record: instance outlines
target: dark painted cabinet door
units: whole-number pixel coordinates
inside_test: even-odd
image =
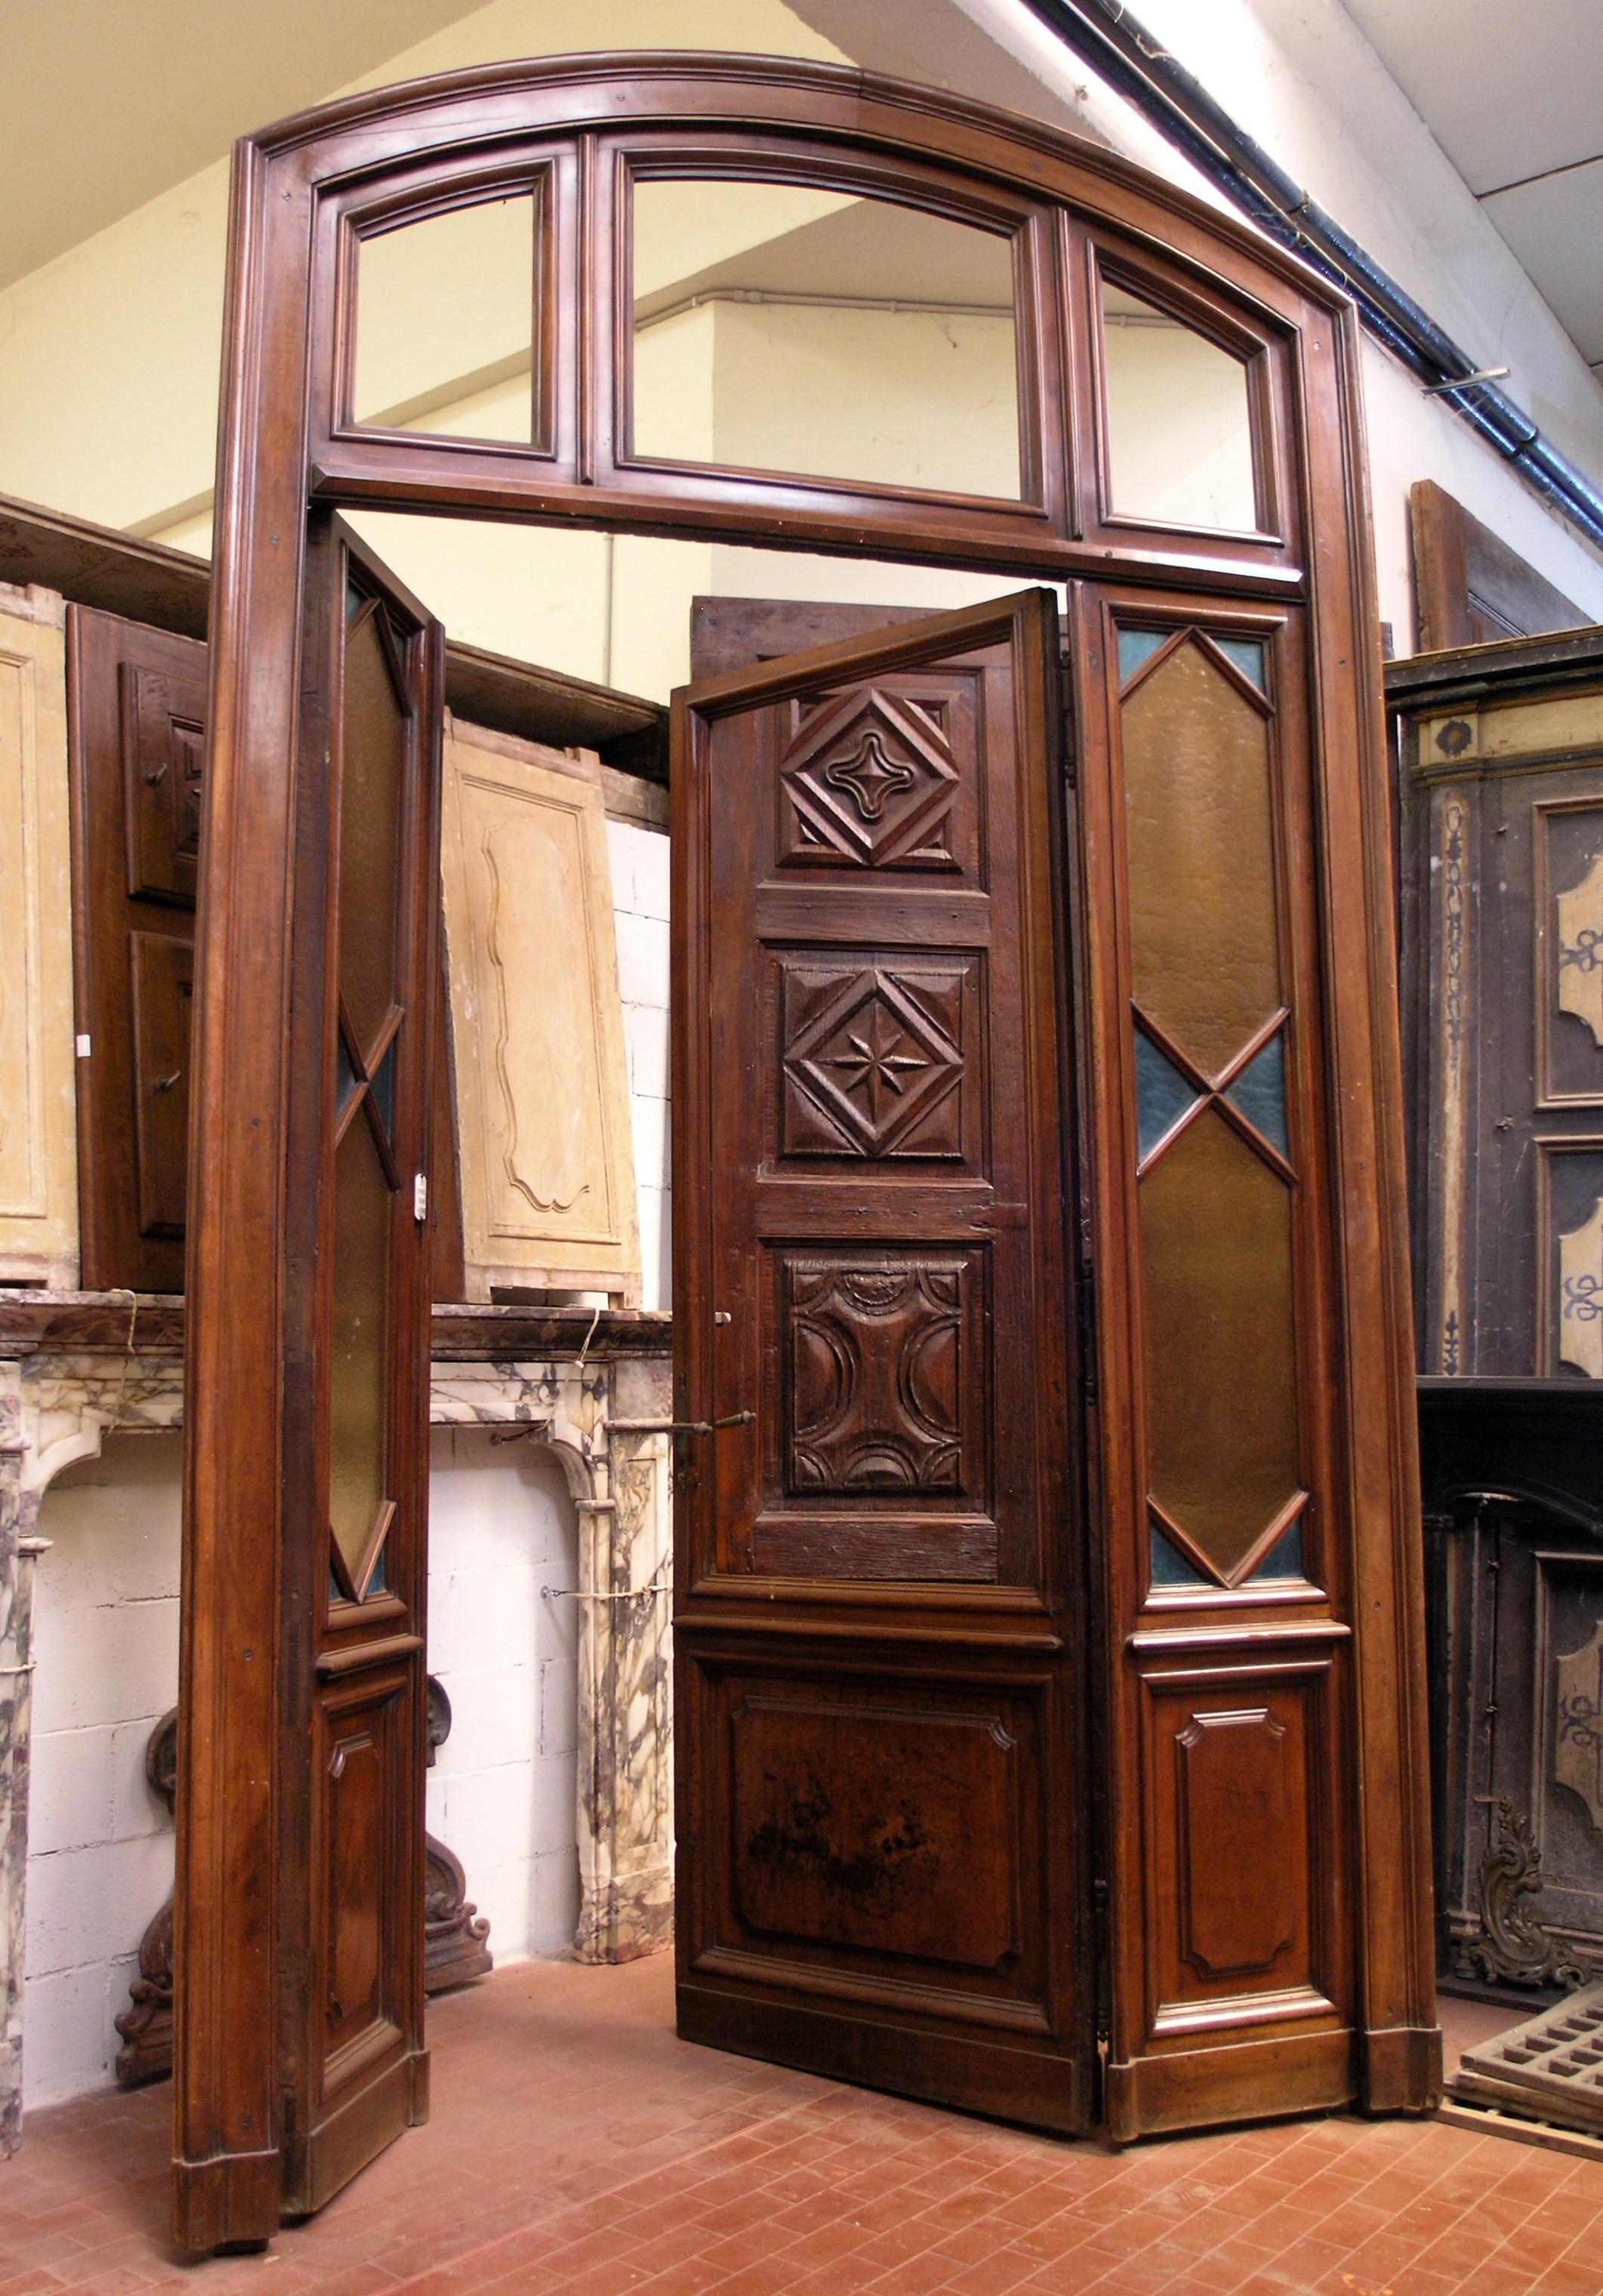
[[[688,2037],[1066,2129],[1088,2119],[1095,2026],[1086,1989],[1077,1452],[1069,1408],[1062,935],[1055,911],[1059,649],[1051,597],[1030,593],[704,680],[678,697],[674,766],[676,1345],[681,1433],[677,1604],[680,2025]]]
[[[202,644],[77,605],[70,610],[70,764],[75,896],[82,1275],[85,1288],[176,1292],[183,1288],[194,924],[208,659]]]

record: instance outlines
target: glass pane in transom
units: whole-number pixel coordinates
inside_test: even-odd
[[[465,206],[363,239],[358,249],[353,418],[358,425],[528,444],[533,436],[536,201],[528,193]]]
[[[1012,238],[883,199],[789,184],[645,179],[634,190],[634,455],[644,457],[1016,500],[1021,489]]]
[[[1244,362],[1182,322],[1111,282],[1102,283],[1103,362],[1110,507],[1114,512],[1169,525],[1251,532],[1258,527],[1247,374]]]
[[[350,626],[346,655],[339,798],[339,980],[360,1058],[371,1069],[378,1037],[396,1001],[401,825],[406,763],[407,720],[389,646],[380,625],[384,608],[376,605]]]

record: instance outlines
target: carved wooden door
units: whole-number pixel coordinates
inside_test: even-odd
[[[679,2021],[686,2037],[1061,2129],[1083,2128],[1091,2113],[1095,2023],[1087,1980],[1079,1453],[1071,1416],[1063,1004],[1057,611],[1049,594],[1034,592],[720,675],[677,697],[674,773],[675,1279],[680,1513],[676,1607]]]
[[[276,1282],[258,1299],[219,1300],[210,1280],[211,1231],[226,1205],[229,1144],[192,1178],[188,1482],[176,1954],[176,2230],[187,2248],[266,2237],[280,2218],[316,2209],[428,2105],[422,2021],[429,1132],[436,1012],[442,629],[336,518],[311,521],[290,801],[257,826],[298,861],[293,914],[255,919],[258,944],[241,943],[238,914],[201,913],[202,1035],[237,982],[213,969],[257,966],[261,1004],[284,1016],[260,1062],[282,1073],[281,1206],[272,1256]],[[252,1350],[272,1360],[263,1322],[276,1315],[283,1369],[261,1521],[217,1523],[208,1504],[219,1456],[233,1442]],[[275,1632],[267,1649],[226,1638],[219,1580],[274,1570],[277,1505]],[[243,1810],[274,1845],[270,1870],[245,1870],[233,1823]],[[226,859],[213,852],[206,885],[226,879]],[[281,928],[280,972],[267,963]]]

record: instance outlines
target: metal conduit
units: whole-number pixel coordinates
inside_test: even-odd
[[[1603,545],[1603,494],[1494,382],[1451,387],[1476,372],[1476,362],[1229,116],[1194,77],[1116,0],[1026,0],[1034,13],[1069,48],[1139,111],[1263,228],[1352,297],[1371,334],[1428,385],[1449,385],[1442,398],[1509,461],[1532,487],[1594,542]]]

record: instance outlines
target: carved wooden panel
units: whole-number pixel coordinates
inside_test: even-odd
[[[160,933],[136,931],[128,937],[131,969],[140,1231],[142,1235],[183,1237],[184,1225],[193,973],[192,943]]]
[[[978,1341],[979,1272],[971,1256],[887,1251],[876,1254],[787,1255],[784,1261],[788,1381],[788,1488],[793,1493],[967,1493],[977,1505],[983,1500],[979,1438],[986,1385]]]
[[[1082,2121],[1092,2026],[1084,1980],[1077,1716],[1074,1424],[1070,1416],[1058,921],[1057,622],[1050,597],[1028,594],[866,635],[691,688],[675,723],[675,1150],[694,1184],[675,1196],[677,1415],[703,1430],[681,1439],[676,1619],[682,2032],[1060,2128]]]
[[[640,1260],[628,1095],[600,771],[594,761],[456,725],[446,738],[443,857],[468,1296],[486,1300],[499,1287],[606,1291],[631,1303],[638,1300]]]
[[[785,1079],[781,1150],[786,1155],[958,1158],[963,1155],[964,1009],[976,996],[974,958],[900,960],[887,955],[844,964],[779,957],[783,1009],[781,1034]]]
[[[1052,1977],[1043,1928],[1052,1857],[1041,1766],[1050,1722],[1040,1684],[999,1677],[958,1684],[926,1663],[892,1677],[881,1667],[818,1665],[789,1656],[779,1667],[692,1663],[686,1682],[687,1711],[697,1751],[699,1804],[719,1839],[720,1856],[693,1910],[681,1898],[686,1951],[699,1969],[794,1988],[838,2015],[858,2006],[961,2019],[965,2027],[1044,2035]]]
[[[129,895],[194,904],[199,852],[206,701],[202,657],[194,675],[186,676],[124,660],[119,674]]]
[[[65,680],[61,603],[53,593],[0,586],[0,1276],[30,1284],[72,1288],[78,1275]]]
[[[1149,1758],[1152,1784],[1149,1833],[1149,1966],[1153,2023],[1157,2031],[1194,2030],[1207,2015],[1199,2005],[1228,2001],[1232,2026],[1325,2011],[1336,1984],[1323,1964],[1320,1929],[1334,1917],[1322,1874],[1329,1853],[1321,1834],[1318,1699],[1328,1669],[1321,1660],[1288,1667],[1146,1676]]]
[[[730,1710],[736,1907],[748,1932],[996,1972],[1019,1950],[1016,1882],[1019,1745],[999,1710],[920,1710],[844,1693],[833,1699],[770,1693],[740,1695]]]

